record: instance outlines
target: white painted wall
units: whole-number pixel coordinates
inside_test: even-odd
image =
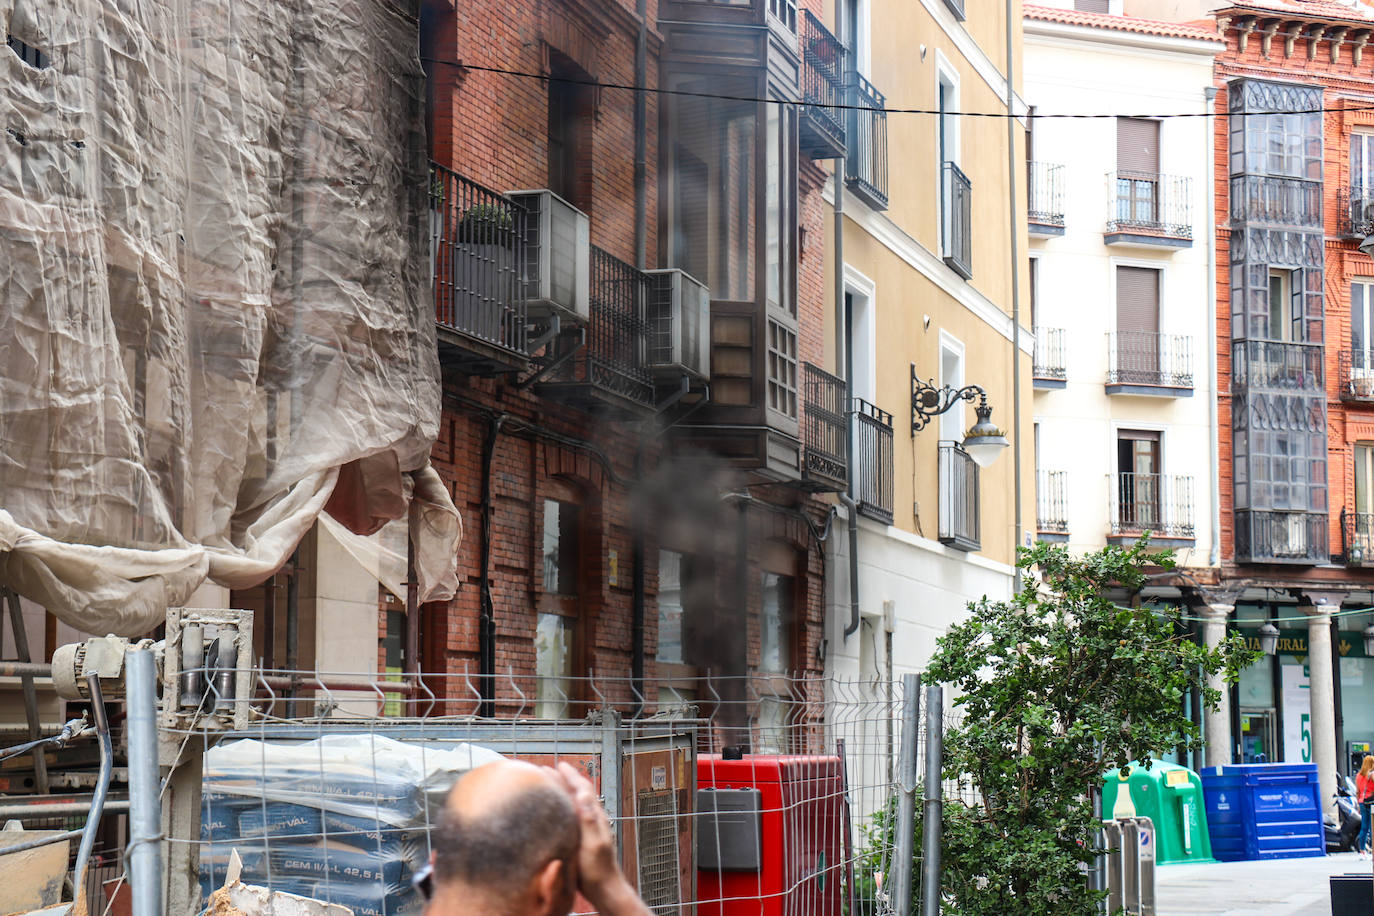
[[[1039,469],[1069,472],[1068,515],[1071,548],[1084,551],[1104,545],[1109,521],[1108,475],[1114,470],[1117,428],[1156,429],[1162,431],[1162,473],[1193,477],[1195,547],[1178,551],[1181,564],[1206,566],[1212,542],[1209,404],[1216,398],[1207,355],[1214,344],[1214,328],[1208,323],[1208,258],[1213,239],[1211,123],[1204,117],[1164,119],[1160,128],[1160,167],[1163,174],[1191,176],[1192,246],[1186,249],[1127,249],[1103,244],[1103,235],[1109,208],[1108,174],[1116,167],[1116,121],[1107,119],[1044,119],[1035,123],[1034,154],[1037,161],[1063,164],[1066,233],[1060,238],[1030,240],[1031,255],[1038,258],[1037,324],[1066,330],[1067,388],[1034,391],[1033,415],[1040,428]],[[1212,52],[1205,43],[1152,38],[1102,29],[1070,29],[1026,20],[1024,92],[1038,113],[1164,114],[1205,111],[1204,90],[1211,85]],[[1115,265],[1121,264],[1161,268],[1160,332],[1192,337],[1194,396],[1173,399],[1105,394],[1107,334],[1115,328]]]
[[[935,541],[861,517],[858,543],[861,628],[846,640],[843,632],[850,622],[848,539],[842,511],[827,542],[827,670],[840,679],[887,678],[885,604],[892,602],[892,676],[899,681],[904,674],[921,672],[935,649],[936,641],[952,624],[965,618],[967,603],[986,596],[996,601],[1011,596],[1013,568],[977,555],[949,548]]]

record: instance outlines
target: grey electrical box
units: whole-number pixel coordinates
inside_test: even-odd
[[[759,871],[761,864],[761,792],[756,789],[697,789],[696,806],[698,817],[697,840],[697,863],[700,870],[729,871]]]

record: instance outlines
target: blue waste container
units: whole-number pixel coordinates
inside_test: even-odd
[[[1213,857],[1225,861],[1325,856],[1321,798],[1316,764],[1272,764],[1231,765],[1205,768],[1201,774]]]

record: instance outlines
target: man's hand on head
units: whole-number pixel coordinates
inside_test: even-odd
[[[590,781],[569,764],[560,761],[555,771],[572,799],[579,820],[581,840],[578,858],[578,882],[581,893],[604,916],[649,916],[650,912],[621,872],[616,856],[614,838],[609,820]]]

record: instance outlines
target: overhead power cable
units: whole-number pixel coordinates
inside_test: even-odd
[[[1160,120],[1177,118],[1240,117],[1275,115],[1317,114],[1374,110],[1374,104],[1351,106],[1219,113],[1210,111],[1159,113],[1092,113],[1028,111],[1022,114],[1014,114],[1004,111],[988,112],[911,108],[877,107],[856,104],[828,103],[797,99],[787,99],[654,87],[639,87],[629,84],[545,74],[436,58],[421,58],[422,62],[455,67],[461,69],[541,81],[566,83],[604,89],[711,100],[798,106],[839,111],[855,111],[887,114],[944,115],[968,118],[984,118],[999,119],[1011,117],[1040,120],[1059,119],[1103,119],[1132,118]]]

